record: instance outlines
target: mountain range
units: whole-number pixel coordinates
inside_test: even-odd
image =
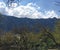
[[[13,28],[28,28],[28,30],[32,31],[33,30],[33,31],[39,31],[39,30],[41,26],[48,27],[50,30],[53,30],[53,29],[57,20],[56,18],[49,18],[49,19],[29,19],[29,18],[17,18],[13,16],[0,15],[0,30],[4,30],[4,31],[11,31]],[[41,26],[40,25],[41,25]],[[40,27],[39,26],[40,26]]]

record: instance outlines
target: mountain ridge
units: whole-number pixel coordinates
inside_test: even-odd
[[[38,30],[38,25],[41,24],[42,26],[50,28],[52,30],[54,28],[55,24],[58,19],[54,18],[44,19],[36,19],[24,18],[15,18],[17,17],[3,15],[2,18],[0,25],[0,29],[4,30],[5,31],[9,31],[13,29],[14,27],[21,28],[26,27],[30,29],[28,30],[32,30],[32,29],[35,31]],[[33,28],[33,27],[37,27],[35,28],[33,29]]]

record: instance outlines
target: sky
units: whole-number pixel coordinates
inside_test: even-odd
[[[19,7],[17,3],[12,3],[12,7],[11,5],[12,8],[8,8],[5,3],[7,1],[5,0],[0,0],[0,13],[6,15],[13,16],[19,18],[30,18],[34,19],[47,18],[52,18],[57,17],[55,18],[60,18],[60,11],[59,13],[60,6],[55,6],[57,5],[56,2],[59,2],[60,2],[60,0],[21,0],[19,3]],[[59,4],[60,3],[58,3],[58,4]]]

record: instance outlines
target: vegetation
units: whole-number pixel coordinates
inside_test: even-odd
[[[60,44],[60,20],[58,19],[57,23],[56,21],[55,29],[53,33],[54,37],[56,41],[56,42]]]
[[[9,32],[3,32],[3,35],[0,35],[0,50],[48,50],[50,48],[59,48],[60,46],[60,36],[59,38],[60,34],[60,30],[59,32],[60,28],[60,22],[59,20],[56,24],[54,32],[49,33],[51,32],[47,29],[48,28],[42,27],[41,31],[37,33],[31,32],[26,28],[27,27],[20,29],[21,28],[17,28],[19,29],[15,28],[11,31]],[[0,33],[1,33],[1,32],[0,31]],[[58,44],[59,44],[59,45],[58,46]]]
[[[29,31],[29,29],[25,26],[23,28],[17,28],[15,25],[14,29],[12,29],[12,31],[9,32],[5,32],[3,30],[0,30],[0,50],[48,50],[49,48],[51,49],[51,48],[57,48],[59,50],[60,49],[60,37],[59,36],[60,36],[60,20],[58,19],[55,25],[55,27],[53,32],[49,31],[49,28],[46,27],[44,27],[41,24],[36,24],[36,26],[34,26],[33,28],[39,28],[40,29],[40,32],[36,32],[36,33],[32,31]],[[1,17],[0,18],[1,19]],[[1,23],[1,21],[0,22]],[[1,15],[0,15],[1,16]]]

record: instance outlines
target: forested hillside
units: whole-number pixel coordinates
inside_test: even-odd
[[[36,24],[35,27],[37,28],[38,27],[39,28],[39,32],[29,31],[29,28],[25,27],[25,26],[21,28],[22,27],[17,28],[19,27],[13,27],[15,28],[9,31],[6,31],[0,30],[0,50],[46,50],[56,48],[59,50],[60,48],[60,19],[56,19],[58,20],[54,19],[57,21],[54,23],[54,27],[51,26],[51,27],[53,30],[54,31],[50,31],[50,28],[42,25],[40,24]],[[6,18],[4,16],[0,16],[0,24],[3,24],[1,22],[3,18]],[[7,24],[6,22],[5,24]],[[33,28],[32,30],[34,30]],[[37,20],[38,20],[38,19],[37,18]],[[45,18],[45,20],[46,20],[46,19]],[[39,19],[39,21],[40,21],[40,20]],[[32,22],[32,24],[33,24],[33,23]],[[51,24],[52,24],[52,23],[51,22]]]

